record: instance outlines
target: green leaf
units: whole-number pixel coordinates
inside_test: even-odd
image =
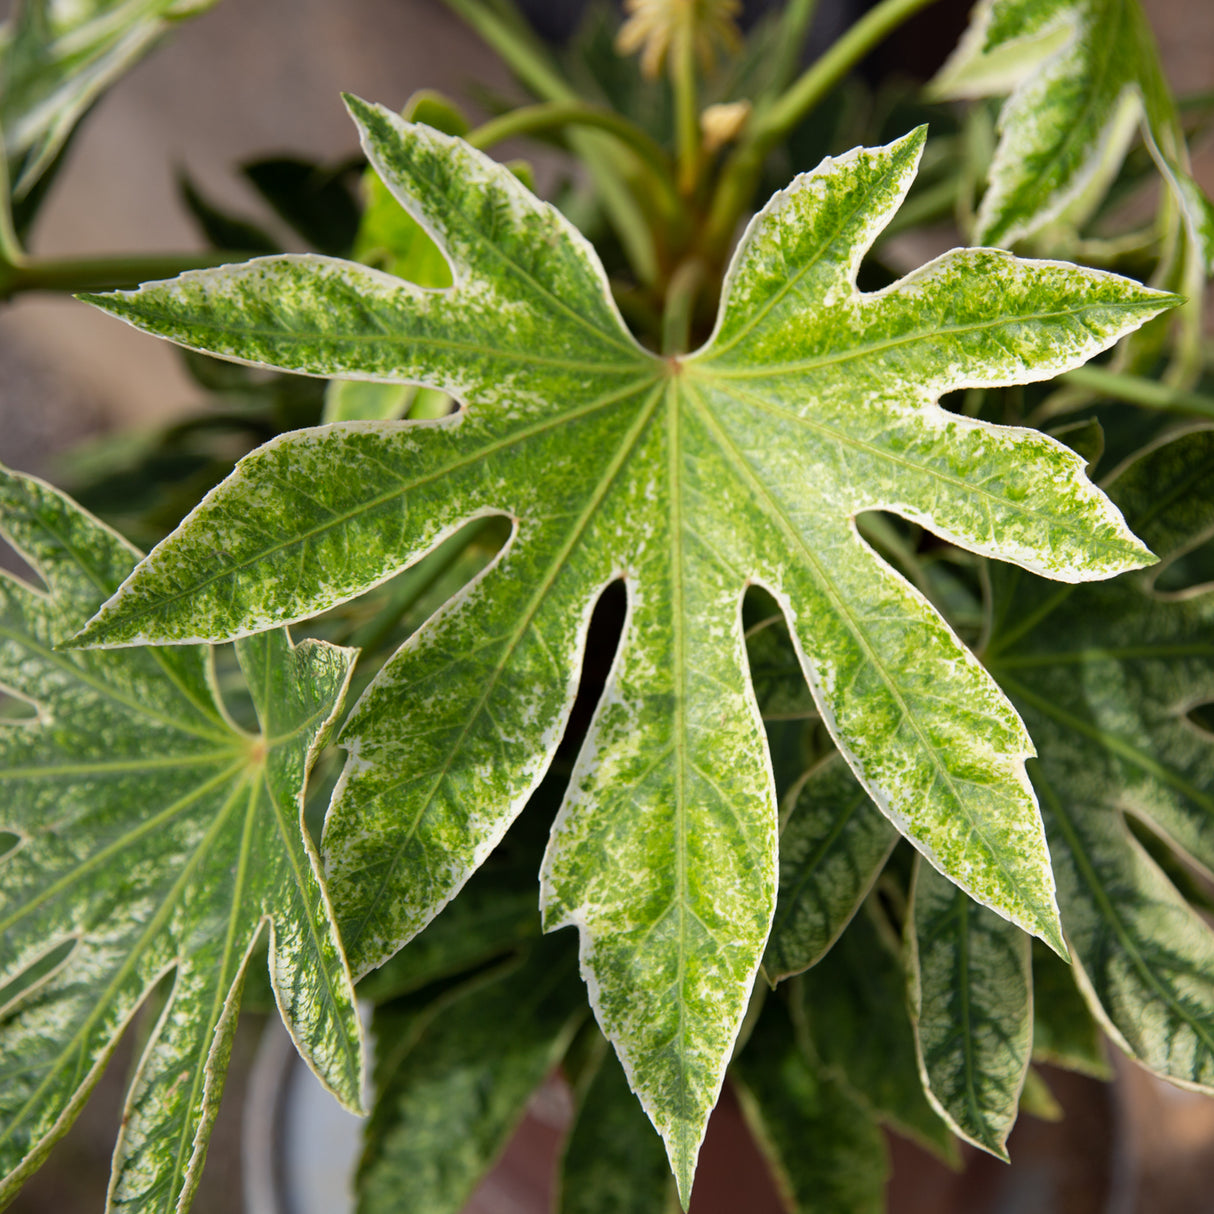
[[[1154,585],[1210,535],[1214,521],[1214,430],[1202,429],[1154,447],[1116,477],[1110,492],[1163,558],[1154,576],[1125,577],[1100,588],[1060,589],[1020,575],[996,575],[996,623],[987,662],[1026,716],[1041,749],[1033,771],[1048,829],[1065,930],[1075,958],[1075,975],[1095,1015],[1115,1041],[1150,1069],[1183,1085],[1214,1090],[1214,935],[1134,838],[1123,815],[1134,814],[1208,873],[1214,868],[1214,737],[1187,717],[1192,706],[1214,700],[1214,596],[1208,586],[1165,592]]]
[[[75,0],[70,5],[50,0],[21,0],[15,6],[15,15],[0,33],[0,129],[12,172],[12,189],[18,197],[25,195],[52,162],[74,127],[92,103],[166,33],[174,23],[208,9],[216,0]]]
[[[559,1061],[585,1014],[572,950],[560,939],[539,942],[519,965],[482,983],[474,983],[411,1036],[406,1050],[393,1054],[393,1067],[382,1076],[356,1181],[359,1214],[395,1214],[404,1208],[412,1214],[459,1214],[475,1187],[506,1146],[535,1089]],[[391,1004],[377,1016],[377,1051],[393,1053],[393,1031],[410,1027],[394,1024]]]
[[[360,973],[389,957],[448,901],[501,837],[547,768],[572,706],[590,613],[606,583],[624,577],[629,609],[621,646],[555,825],[541,880],[546,927],[577,924],[595,1012],[668,1146],[684,1198],[766,940],[776,897],[776,806],[762,728],[747,674],[739,605],[748,582],[765,586],[781,605],[823,720],[875,802],[929,858],[996,910],[1062,948],[1041,822],[1022,765],[1032,745],[1009,703],[941,618],[860,540],[852,521],[859,511],[890,508],[978,552],[996,554],[1066,581],[1105,577],[1151,560],[1069,451],[1047,437],[951,415],[933,403],[947,389],[1047,378],[1081,361],[1175,301],[1120,277],[984,250],[954,252],[875,295],[854,287],[860,259],[910,187],[924,133],[825,163],[774,198],[752,224],[733,261],[714,338],[695,354],[657,358],[624,330],[595,253],[563,217],[466,144],[352,99],[371,164],[451,261],[453,288],[429,291],[355,264],[310,257],[268,258],[97,300],[137,326],[214,353],[328,376],[425,383],[463,401],[462,411],[429,424],[345,423],[280,437],[244,460],[93,620],[80,642],[108,645],[242,634],[315,613],[385,580],[473,516],[506,514],[514,534],[494,564],[401,648],[357,704],[342,737],[350,753],[324,843],[353,967]]]
[[[360,225],[360,213],[354,193],[347,181],[353,167],[349,164],[326,165],[291,156],[279,156],[252,161],[242,166],[242,173],[278,216],[311,247],[323,253],[340,256],[350,252]]]
[[[1007,1161],[1006,1140],[1015,1122],[1031,1051],[1033,1024],[1029,936],[973,901],[930,867],[917,860],[907,932],[911,1011],[919,1062],[929,1100],[957,1135]]]
[[[282,246],[257,225],[220,207],[205,196],[191,177],[183,170],[179,170],[176,179],[178,195],[208,243],[216,249],[243,251],[247,253],[271,253],[279,251]]]
[[[768,999],[755,1030],[731,1071],[747,1122],[768,1159],[789,1209],[799,1214],[884,1214],[889,1165],[885,1142],[878,1126],[859,1099],[839,1080],[814,1061],[797,1045],[787,1011],[778,999]]]
[[[1149,147],[1175,197],[1205,266],[1214,273],[1214,210],[1191,178],[1179,114],[1164,77],[1151,29],[1137,0],[978,0],[966,34],[932,85],[938,97],[978,97],[1012,93],[999,118],[1000,139],[990,171],[990,184],[976,219],[975,240],[1002,246],[1031,235],[1060,217],[1085,218],[1115,176],[1136,126],[1141,125]]]
[[[928,1100],[920,1077],[914,1033],[907,1003],[907,983],[896,939],[872,898],[859,911],[837,943],[820,963],[795,982],[800,1004],[793,1009],[801,1017],[812,1052],[827,1067],[836,1070],[877,1116],[941,1157],[946,1162],[956,1167],[961,1159],[952,1133]]]
[[[1037,941],[1032,943],[1033,993],[1033,1060],[1072,1070],[1100,1079],[1111,1079],[1113,1073],[1106,1054],[1103,1035],[1075,981],[1074,970]]]
[[[836,755],[812,770],[790,796],[791,811],[780,835],[780,882],[777,906],[763,964],[766,975],[774,982],[815,965],[834,944],[875,882],[897,840],[897,832],[879,812],[843,760]]]
[[[350,1108],[360,1108],[362,1057],[353,991],[312,847],[301,820],[306,774],[342,703],[355,653],[313,641],[293,647],[282,630],[240,642],[236,651],[256,707],[261,732],[249,735],[230,722],[216,697],[209,649],[198,647],[84,653],[57,650],[132,568],[139,553],[65,497],[35,479],[4,471],[0,473],[0,528],[43,578],[45,591],[6,574],[0,581],[0,684],[38,713],[0,729],[0,774],[6,789],[0,828],[19,840],[0,860],[0,990],[12,982],[0,1032],[0,1202],[8,1199],[72,1122],[138,1006],[166,974],[174,975],[166,1006],[145,1045],[127,1099],[110,1188],[110,1209],[184,1209],[194,1191],[220,1097],[246,962],[268,922],[270,976],[283,1018],[317,1076]],[[21,976],[66,944],[69,950],[32,984]]]
[[[655,1214],[670,1205],[662,1197],[673,1187],[662,1141],[636,1101],[620,1063],[606,1047],[578,1107],[561,1162],[558,1214]]]

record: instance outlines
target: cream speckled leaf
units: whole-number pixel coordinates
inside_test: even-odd
[[[1151,28],[1137,0],[978,0],[965,36],[932,85],[937,95],[964,98],[1012,93],[999,118],[1000,140],[990,172],[990,184],[977,216],[974,237],[984,243],[1007,245],[1031,235],[1066,212],[1090,210],[1115,175],[1135,127],[1141,123],[1150,149],[1174,194],[1207,272],[1214,272],[1214,209],[1192,180],[1179,117],[1162,71]]]
[[[185,1208],[193,1192],[220,1097],[245,966],[264,925],[270,924],[270,975],[282,1016],[316,1074],[351,1108],[361,1105],[361,1044],[352,988],[312,847],[300,825],[307,770],[342,702],[354,652],[311,641],[294,648],[282,629],[238,643],[238,655],[260,718],[261,733],[247,734],[229,722],[216,698],[208,650],[201,647],[93,652],[56,651],[133,567],[139,553],[60,494],[38,480],[0,470],[0,528],[43,577],[46,592],[6,574],[0,580],[0,686],[36,708],[36,718],[6,723],[0,731],[1,830],[16,838],[0,862],[0,1201],[12,1194],[74,1119],[135,1010],[161,978],[173,973],[172,989],[132,1081],[111,1180],[109,1209],[146,1213]],[[41,973],[37,963],[53,953],[57,964]]]
[[[1155,576],[1139,574],[1101,586],[1071,590],[996,571],[997,621],[988,658],[990,667],[1024,713],[1041,752],[1031,774],[1039,791],[1059,885],[1059,901],[1077,978],[1097,1018],[1120,1045],[1152,1070],[1181,1084],[1214,1091],[1214,934],[1132,836],[1123,815],[1133,814],[1210,874],[1214,868],[1214,737],[1186,717],[1192,707],[1214,699],[1214,595],[1208,585],[1170,592],[1154,590]],[[1214,532],[1214,430],[1204,429],[1152,449],[1115,479],[1109,490],[1160,555],[1159,579],[1181,577],[1187,554]]]
[[[351,753],[326,827],[325,856],[354,970],[379,965],[441,909],[499,840],[544,773],[571,711],[591,609],[608,581],[624,578],[629,608],[620,647],[555,824],[541,879],[546,927],[577,924],[593,1007],[666,1143],[684,1198],[768,934],[776,893],[776,808],[763,730],[748,677],[740,608],[747,583],[764,584],[780,603],[822,718],[873,799],[919,849],[985,903],[1061,948],[1044,835],[1022,764],[1032,745],[1008,702],[940,617],[859,538],[853,519],[860,510],[892,509],[977,552],[994,554],[1063,580],[1100,579],[1151,560],[1069,450],[1033,431],[992,427],[939,409],[938,394],[960,387],[1040,380],[1077,365],[1176,300],[1116,276],[984,250],[953,251],[878,294],[856,290],[858,262],[910,188],[925,133],[826,162],[775,197],[751,225],[734,259],[714,336],[696,353],[662,359],[641,348],[621,324],[595,253],[565,219],[467,144],[352,100],[375,170],[447,254],[453,287],[428,291],[355,264],[314,257],[267,258],[96,300],[137,327],[225,356],[329,376],[426,383],[461,400],[461,412],[429,423],[343,423],[281,436],[247,458],[146,561],[82,634],[79,643],[108,645],[231,637],[308,616],[383,581],[475,515],[506,514],[514,532],[497,560],[404,645],[358,702],[341,739]]]
[[[1031,1054],[1033,1023],[1029,936],[973,901],[930,867],[917,860],[906,933],[911,1008],[919,1066],[929,1100],[957,1135],[1007,1161],[1006,1140],[1015,1122]]]
[[[83,114],[97,97],[154,45],[174,23],[209,8],[216,0],[23,0],[18,0],[11,24],[0,33],[0,139],[16,169],[12,186],[17,195],[24,194],[48,167]]]

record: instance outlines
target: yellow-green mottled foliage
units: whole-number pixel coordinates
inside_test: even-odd
[[[827,161],[775,196],[749,226],[728,273],[716,330],[701,350],[663,358],[641,347],[621,323],[595,252],[561,215],[467,143],[351,100],[367,153],[385,185],[444,251],[453,283],[428,289],[353,263],[306,255],[265,258],[97,299],[99,305],[141,328],[222,356],[329,377],[418,384],[452,394],[462,408],[438,420],[344,422],[282,436],[246,458],[106,604],[76,643],[109,646],[241,637],[316,613],[386,580],[475,516],[504,514],[513,533],[494,563],[401,647],[358,702],[340,740],[350,755],[327,822],[323,852],[353,970],[378,966],[443,908],[503,835],[546,771],[573,703],[591,610],[607,583],[623,578],[629,607],[619,650],[554,825],[540,883],[546,927],[577,926],[592,1007],[665,1143],[684,1198],[761,958],[777,898],[777,819],[771,770],[744,649],[740,605],[748,584],[763,584],[780,604],[818,709],[851,769],[881,810],[932,864],[997,913],[1063,949],[1042,825],[1023,764],[1033,745],[1009,702],[940,616],[859,538],[858,512],[892,510],[967,548],[1067,582],[1106,578],[1152,559],[1068,449],[1034,431],[997,427],[947,413],[936,402],[947,391],[1047,379],[1082,362],[1176,301],[1121,277],[987,250],[955,250],[877,294],[856,289],[858,264],[911,185],[925,133]]]

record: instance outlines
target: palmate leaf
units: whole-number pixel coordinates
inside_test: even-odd
[[[695,354],[655,357],[624,330],[595,254],[567,221],[467,144],[351,100],[376,172],[443,249],[453,268],[450,290],[425,290],[351,263],[312,257],[268,258],[96,299],[134,325],[215,354],[323,375],[422,383],[452,393],[464,409],[436,422],[339,424],[282,436],[247,458],[140,567],[77,642],[107,645],[239,636],[315,613],[389,578],[471,517],[497,512],[513,519],[513,535],[493,565],[407,642],[362,697],[341,738],[351,753],[326,827],[325,854],[353,967],[360,973],[389,957],[448,901],[501,837],[544,773],[571,711],[590,613],[605,584],[622,576],[629,599],[623,639],[553,830],[541,880],[546,927],[577,924],[594,1010],[669,1150],[683,1198],[768,934],[776,893],[776,806],[762,728],[747,674],[739,606],[747,583],[762,583],[781,605],[822,718],[870,795],[927,857],[987,905],[1062,949],[1043,834],[1023,764],[1032,744],[1008,702],[940,617],[860,540],[853,519],[861,510],[892,509],[963,545],[1064,580],[1104,578],[1152,559],[1082,472],[1082,460],[1049,438],[946,414],[934,401],[948,389],[1046,378],[1076,365],[1176,300],[1112,275],[985,250],[955,251],[876,295],[856,290],[858,263],[911,184],[924,133],[826,162],[774,198],[752,224],[734,258],[715,335]]]
[[[1031,235],[1067,212],[1081,218],[1096,204],[1117,171],[1135,128],[1139,125],[1182,213],[1199,262],[1214,273],[1214,209],[1191,178],[1181,123],[1160,64],[1153,34],[1137,0],[978,0],[967,33],[932,85],[938,96],[975,97],[1012,93],[1000,116],[1000,139],[990,171],[990,184],[976,219],[974,239],[1002,246]]]
[[[0,470],[0,529],[42,576],[46,592],[6,574],[0,581],[0,686],[37,708],[35,719],[7,722],[0,731],[1,829],[16,840],[0,860],[0,1180],[2,1205],[70,1125],[142,999],[164,976],[174,975],[166,1006],[146,1044],[129,1093],[113,1169],[108,1208],[147,1212],[184,1208],[195,1188],[222,1088],[246,961],[268,922],[271,979],[284,1020],[316,1074],[351,1109],[361,1105],[361,1045],[352,985],[301,816],[306,773],[341,704],[355,652],[312,641],[294,647],[281,629],[239,642],[237,650],[262,729],[249,735],[229,722],[215,694],[208,648],[63,653],[54,646],[72,635],[137,562],[139,553],[61,494],[33,478]]]
[[[74,0],[69,4],[48,0],[16,0],[14,19],[0,34],[0,140],[15,169],[11,186],[17,196],[25,194],[53,160],[78,121],[96,98],[153,46],[174,23],[210,8],[216,0]]]
[[[1123,471],[1109,489],[1130,520],[1161,556],[1161,569],[1094,588],[1073,591],[1000,570],[995,578],[997,616],[987,663],[1025,715],[1041,752],[1032,772],[1041,800],[1059,885],[1059,902],[1078,981],[1094,1013],[1116,1042],[1152,1070],[1183,1085],[1214,1091],[1214,934],[1130,833],[1126,813],[1143,820],[1208,874],[1214,870],[1214,737],[1188,718],[1191,708],[1214,699],[1214,595],[1208,585],[1165,594],[1154,589],[1155,575],[1163,577],[1214,532],[1214,430],[1205,429],[1154,447]]]

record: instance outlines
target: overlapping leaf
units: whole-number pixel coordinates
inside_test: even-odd
[[[828,1073],[795,1037],[786,1009],[778,999],[770,1000],[731,1074],[741,1084],[740,1096],[747,1121],[768,1159],[789,1209],[799,1214],[883,1214],[889,1166],[887,1150],[878,1125],[863,1104],[836,1074]]]
[[[979,905],[925,864],[917,863],[906,935],[909,947],[910,999],[920,1069],[928,1097],[955,1132],[1006,1161],[1006,1140],[1015,1121],[1030,1057],[1033,1027],[1029,937]]]
[[[1029,722],[1041,754],[1031,773],[1041,798],[1055,868],[1063,923],[1076,963],[1076,975],[1097,1017],[1119,1044],[1150,1068],[1183,1085],[1214,1090],[1214,934],[1132,836],[1124,815],[1140,817],[1208,874],[1214,869],[1214,737],[1187,716],[1194,706],[1214,701],[1214,592],[1201,584],[1168,593],[1155,590],[1155,577],[1179,576],[1182,564],[1214,533],[1214,430],[1204,429],[1150,450],[1117,478],[1110,489],[1132,523],[1162,557],[1160,571],[1123,578],[1099,588],[1064,589],[1008,572],[996,576],[998,620],[987,662]]]
[[[1117,170],[1135,128],[1139,125],[1188,223],[1189,234],[1208,272],[1214,271],[1214,210],[1190,177],[1181,124],[1160,65],[1153,34],[1137,0],[980,0],[961,43],[933,84],[941,96],[966,97],[1013,94],[1000,115],[1001,137],[990,172],[990,185],[977,216],[975,240],[1002,245],[1030,235],[1068,211],[1082,217],[1098,201]]]
[[[3,147],[16,169],[11,187],[19,195],[27,191],[54,159],[77,122],[96,98],[155,44],[174,23],[211,7],[216,0],[76,0],[69,4],[48,0],[16,0],[14,18],[0,35],[0,129]]]
[[[280,437],[248,458],[140,568],[84,632],[81,642],[108,645],[238,636],[309,615],[384,581],[471,517],[498,512],[514,520],[513,536],[495,563],[402,648],[360,701],[342,737],[351,754],[328,824],[324,847],[354,968],[378,965],[443,907],[498,840],[543,775],[571,709],[590,611],[608,581],[625,578],[629,609],[621,646],[555,826],[542,877],[546,926],[578,925],[593,1006],[666,1143],[684,1196],[764,946],[775,900],[776,811],[763,733],[746,670],[739,606],[747,583],[763,583],[781,604],[823,719],[875,802],[932,862],[997,911],[1061,947],[1044,837],[1022,764],[1032,745],[1008,702],[939,616],[860,540],[852,519],[861,510],[892,509],[961,544],[1063,580],[1103,578],[1151,559],[1066,449],[1039,435],[948,415],[934,401],[948,389],[1046,378],[1075,365],[1175,301],[1122,278],[985,250],[952,252],[879,294],[855,289],[859,261],[910,187],[924,133],[825,163],[774,198],[752,224],[735,257],[713,339],[695,354],[655,357],[623,329],[595,254],[564,219],[467,144],[354,101],[367,152],[382,180],[436,240],[452,266],[453,287],[429,291],[351,263],[312,257],[267,258],[99,299],[102,306],[142,328],[221,355],[328,376],[422,383],[456,395],[465,408],[437,422],[339,424]]]
[[[587,1015],[580,993],[573,950],[562,939],[538,941],[517,965],[480,982],[473,981],[418,1025],[409,1008],[400,1017],[390,1004],[376,1013],[379,1082],[375,1108],[368,1125],[357,1181],[359,1214],[457,1214],[507,1144],[535,1090],[560,1059],[580,1021]]]
[[[269,923],[271,980],[284,1019],[317,1075],[351,1108],[360,1106],[361,1055],[353,991],[311,845],[301,827],[303,788],[309,766],[342,702],[354,652],[311,641],[294,648],[281,629],[238,643],[238,655],[260,719],[261,733],[247,734],[228,721],[216,697],[207,648],[64,653],[58,650],[131,570],[139,554],[60,494],[33,478],[0,471],[0,527],[45,580],[46,592],[6,574],[0,581],[0,686],[37,708],[35,719],[10,721],[0,730],[1,829],[16,840],[0,861],[0,1203],[11,1194],[73,1120],[142,999],[165,975],[174,974],[166,1006],[145,1046],[128,1098],[110,1189],[110,1208],[146,1212],[184,1208],[194,1190],[219,1101],[246,962],[265,924]]]
[[[780,837],[780,874],[778,902],[764,959],[765,973],[773,982],[806,969],[820,960],[842,932],[878,876],[897,839],[897,834],[841,759],[833,756],[811,771],[790,793],[791,807]]]

